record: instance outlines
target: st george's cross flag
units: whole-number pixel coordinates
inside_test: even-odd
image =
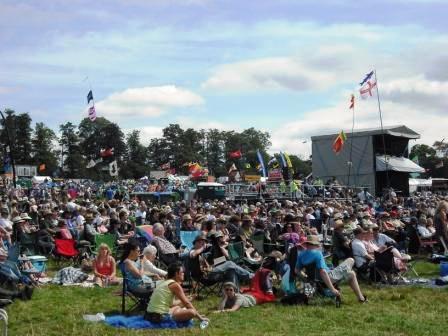
[[[375,92],[374,90],[376,89],[377,84],[376,80],[367,80],[365,84],[360,88],[360,95],[362,99],[366,99],[370,97],[372,97]]]

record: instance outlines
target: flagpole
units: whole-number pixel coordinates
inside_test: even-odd
[[[378,86],[378,82],[376,70],[375,68],[374,71],[376,86],[377,99],[379,114],[381,131],[382,135],[385,164],[386,178],[386,183],[388,190],[390,187],[390,183],[388,169],[388,163],[386,149],[385,138],[383,125],[382,114],[380,99],[380,96]]]
[[[351,168],[353,163],[352,162],[353,142],[353,137],[355,121],[355,111],[354,96],[352,93],[352,98],[353,100],[352,105],[353,103],[352,110],[352,123],[351,134],[350,149],[348,167],[348,179],[347,183],[349,188],[350,188],[350,184]]]

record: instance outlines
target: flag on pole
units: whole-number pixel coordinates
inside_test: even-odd
[[[96,113],[95,108],[96,107],[92,106],[89,108],[88,115],[89,118],[92,122],[96,120]]]
[[[88,93],[87,98],[87,104],[91,103],[89,102],[92,101],[93,101],[93,94],[91,89]]]
[[[283,169],[284,168],[288,167],[287,166],[287,164],[284,156],[282,152],[279,153]]]
[[[288,168],[292,168],[292,166],[293,168],[292,163],[288,154],[286,153],[288,152],[283,152],[284,157],[286,160],[286,165]]]
[[[265,166],[263,158],[260,151],[258,149],[257,151],[257,157],[259,161],[261,168],[263,176],[263,177],[267,177],[266,169]]]
[[[377,85],[377,84],[376,80],[369,80],[360,88],[359,92],[362,99],[366,99],[373,96],[374,92],[373,90]]]
[[[242,157],[242,153],[241,150],[237,150],[229,153],[229,157],[234,159],[238,159]]]
[[[355,103],[355,97],[352,93],[350,101],[350,105],[349,109],[354,109]]]
[[[342,129],[341,131],[333,143],[333,147],[332,145],[333,151],[337,154],[338,154],[342,151],[343,147],[344,144],[347,138],[346,137],[346,136]]]
[[[362,86],[369,80],[370,80],[374,73],[374,71],[373,71],[369,72],[369,73],[365,75],[365,77],[360,84],[360,86]]]
[[[237,171],[238,171],[235,164],[233,163],[230,167],[228,172],[229,176],[232,172]]]
[[[110,176],[118,176],[118,170],[117,161],[115,160],[109,164],[109,170]]]
[[[39,172],[41,172],[45,170],[46,169],[46,165],[44,164],[40,164],[39,167]]]
[[[114,148],[109,148],[109,147],[105,149],[101,149],[100,152],[100,157],[105,158],[109,157],[114,155]]]

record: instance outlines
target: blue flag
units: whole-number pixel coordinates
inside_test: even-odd
[[[265,166],[263,158],[259,150],[257,150],[257,157],[259,161],[261,168],[263,176],[263,177],[267,177],[266,169]]]
[[[87,98],[87,104],[91,103],[89,102],[93,100],[93,94],[91,89],[88,93]]]
[[[369,72],[371,73],[366,74],[366,75],[362,82],[358,84],[362,85],[361,86],[365,84],[372,76],[374,73],[374,71]]]

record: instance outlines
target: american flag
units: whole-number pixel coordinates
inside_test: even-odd
[[[89,108],[88,113],[89,118],[92,122],[96,120],[96,114],[95,107],[93,106]]]

